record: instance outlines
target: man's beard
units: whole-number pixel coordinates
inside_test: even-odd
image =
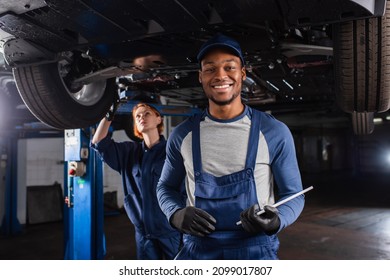
[[[223,106],[231,104],[240,94],[240,92],[236,92],[238,93],[234,93],[230,99],[222,101],[219,101],[217,100],[211,95],[206,94],[206,97],[214,103],[220,106]]]

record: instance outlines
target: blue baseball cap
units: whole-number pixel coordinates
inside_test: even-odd
[[[235,40],[220,33],[218,33],[213,37],[203,44],[197,56],[197,59],[200,64],[202,62],[201,61],[206,54],[211,50],[217,48],[224,48],[229,50],[238,57],[239,57],[244,67],[245,63],[239,43]]]

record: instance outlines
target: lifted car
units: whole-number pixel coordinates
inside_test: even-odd
[[[199,108],[208,105],[198,81],[198,63],[195,57],[199,48],[205,41],[216,33],[221,32],[238,40],[244,50],[248,75],[242,94],[244,102],[254,107],[275,111],[311,110],[330,106],[335,100],[341,110],[351,114],[355,133],[366,134],[373,132],[373,117],[375,113],[387,111],[390,106],[390,61],[390,18],[386,0],[336,0],[318,1],[296,0],[174,0],[117,0],[113,1],[95,0],[8,0],[0,0],[0,33],[1,49],[8,68],[12,70],[19,94],[28,108],[42,122],[56,129],[82,128],[96,124],[105,114],[118,95],[118,91],[128,91],[139,97],[143,95],[177,100]]]

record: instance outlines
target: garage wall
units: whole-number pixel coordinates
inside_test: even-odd
[[[292,131],[294,138],[298,160],[301,172],[311,173],[333,171],[350,170],[354,170],[354,155],[355,147],[353,134],[351,130],[341,127],[305,127],[292,129]]]
[[[20,223],[25,225],[27,212],[26,208],[27,186],[53,185],[56,181],[60,183],[63,190],[64,178],[64,138],[40,138],[38,139],[22,139],[18,141],[18,172],[17,170],[18,178],[17,184],[18,186],[18,196],[17,201],[18,205],[17,216]],[[104,164],[104,176],[103,180],[104,188],[104,192],[117,191],[119,207],[123,206],[123,192],[121,186],[121,180],[120,175]],[[129,140],[123,131],[114,133],[116,140]]]
[[[18,142],[17,175],[18,196],[17,203],[18,207],[17,214],[18,219],[21,224],[26,224],[26,208],[27,186],[33,186],[52,185],[56,182],[60,183],[63,189],[64,175],[64,166],[63,162],[64,158],[64,138],[33,138],[31,139],[20,139]]]
[[[64,138],[50,138],[48,139],[28,139],[26,146],[26,177],[28,185],[50,185],[56,182],[63,184],[64,176]]]
[[[295,129],[292,131],[296,147],[298,160],[301,171],[309,173],[336,171],[342,171],[356,173],[390,173],[390,122],[386,122],[375,126],[374,132],[369,135],[360,136],[354,135],[351,129],[347,128],[305,128]]]

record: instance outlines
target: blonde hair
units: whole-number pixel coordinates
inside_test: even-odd
[[[143,136],[141,132],[137,129],[136,122],[136,116],[135,116],[137,108],[143,107],[148,108],[156,114],[156,116],[160,116],[161,117],[161,121],[157,128],[159,134],[162,134],[164,128],[163,119],[163,118],[158,110],[152,106],[145,103],[138,103],[138,104],[134,106],[132,111],[133,121],[133,127],[134,135],[139,138],[143,139]]]

